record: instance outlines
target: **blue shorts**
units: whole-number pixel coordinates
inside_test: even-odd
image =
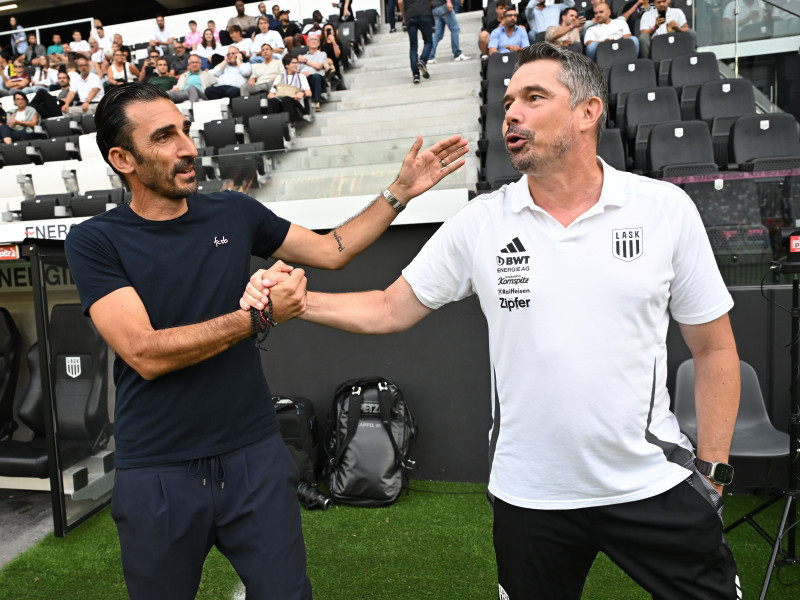
[[[125,580],[131,599],[195,599],[207,553],[214,545],[228,558],[245,586],[248,599],[311,600],[311,586],[306,574],[306,558],[296,491],[298,480],[296,467],[278,432],[263,440],[220,456],[160,466],[116,470],[111,512],[118,529]]]

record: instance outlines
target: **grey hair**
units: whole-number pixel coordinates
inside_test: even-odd
[[[580,103],[596,96],[601,100],[603,107],[601,116],[598,120],[597,133],[598,144],[601,135],[606,126],[608,111],[608,89],[602,70],[590,59],[585,55],[574,52],[563,47],[544,42],[539,42],[521,50],[515,68],[515,72],[524,64],[538,60],[551,60],[559,62],[560,68],[558,80],[570,91],[570,108],[575,109]]]

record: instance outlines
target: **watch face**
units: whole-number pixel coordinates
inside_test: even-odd
[[[716,463],[715,467],[711,475],[711,479],[718,484],[727,485],[731,483],[733,479],[734,469],[731,465],[724,463]]]

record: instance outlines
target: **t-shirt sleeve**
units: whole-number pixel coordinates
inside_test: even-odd
[[[82,224],[72,227],[65,241],[65,251],[71,275],[78,289],[84,314],[88,316],[90,307],[97,301],[115,290],[132,285],[123,268],[116,251],[101,229],[92,222],[88,221]]]
[[[676,190],[675,217],[672,223],[673,237],[673,266],[674,276],[671,287],[670,311],[674,319],[680,323],[689,325],[706,323],[714,320],[727,313],[733,307],[733,300],[727,289],[715,260],[709,240],[697,209],[689,197],[681,191]]]
[[[402,272],[420,302],[429,308],[436,309],[448,303],[462,299],[474,293],[473,280],[473,268],[475,243],[484,219],[483,211],[480,207],[468,205],[445,222],[428,241],[419,253]]]
[[[289,230],[291,223],[287,220],[279,216],[254,199],[240,193],[245,213],[246,222],[256,224],[253,236],[253,243],[252,254],[264,258],[269,258],[283,243]]]

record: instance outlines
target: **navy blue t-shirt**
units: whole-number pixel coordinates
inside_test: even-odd
[[[251,255],[267,258],[282,245],[291,224],[253,199],[237,192],[223,192],[207,195],[196,194],[187,198],[188,212],[171,221],[149,221],[138,216],[126,204],[72,227],[65,244],[68,263],[79,292],[85,314],[95,301],[122,287],[132,286],[142,299],[154,330],[202,322],[239,309],[238,302],[249,278]],[[205,361],[147,381],[117,356],[114,366],[116,466],[122,468],[163,464],[222,454],[249,444],[279,430],[258,351],[249,338]]]

